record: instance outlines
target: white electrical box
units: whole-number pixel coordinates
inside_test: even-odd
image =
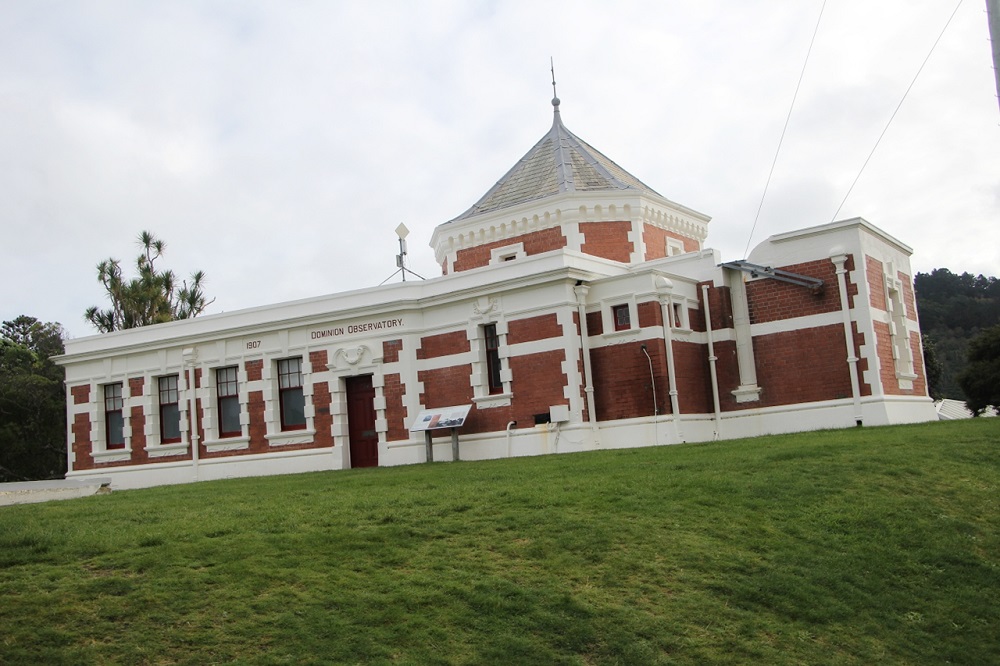
[[[550,407],[549,411],[551,422],[556,423],[569,421],[569,407],[566,405],[556,405]]]

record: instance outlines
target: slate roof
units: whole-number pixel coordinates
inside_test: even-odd
[[[464,213],[451,221],[458,221],[562,193],[627,190],[661,196],[611,160],[568,130],[561,121],[558,97],[552,100],[554,111],[553,126],[483,197]]]

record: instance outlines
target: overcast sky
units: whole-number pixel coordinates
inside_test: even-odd
[[[59,2],[0,0],[0,320],[23,314],[62,323],[73,338],[95,332],[81,315],[88,305],[107,306],[94,266],[107,256],[120,258],[131,274],[139,232],[148,228],[168,243],[161,264],[184,276],[203,268],[214,313],[376,285],[395,271],[396,225],[409,226],[410,267],[427,278],[440,274],[428,244],[433,228],[463,213],[549,129],[552,115],[549,58],[553,59],[565,126],[667,198],[711,216],[707,246],[721,250],[723,260],[742,259],[823,0],[496,1],[348,2]],[[828,0],[751,246],[774,234],[860,215],[914,248],[914,271],[937,268],[1000,275],[1000,121],[984,1],[964,0],[846,203],[836,211],[954,8],[951,0]]]

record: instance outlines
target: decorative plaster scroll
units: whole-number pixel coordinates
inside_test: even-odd
[[[333,355],[333,362],[328,365],[328,369],[333,370],[356,366],[363,361],[366,355],[371,359],[372,353],[370,348],[366,345],[359,345],[352,348],[338,348]]]
[[[476,302],[473,308],[473,314],[476,316],[484,316],[496,311],[499,309],[499,304],[496,298],[489,298],[487,303],[483,306],[480,301]]]

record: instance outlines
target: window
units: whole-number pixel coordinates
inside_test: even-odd
[[[124,435],[123,403],[122,392],[122,383],[104,385],[106,449],[124,448],[125,444]]]
[[[671,307],[672,321],[671,323],[674,328],[683,329],[689,329],[690,327],[687,317],[688,308],[685,302],[672,302]]]
[[[666,256],[670,257],[680,255],[685,253],[683,243],[677,239],[668,238],[666,241]]]
[[[628,304],[621,304],[612,307],[612,314],[615,331],[627,330],[631,328],[630,313]]]
[[[237,366],[232,367],[220,368],[216,370],[216,381],[218,416],[219,421],[218,425],[219,437],[232,437],[242,435],[240,420],[240,406],[238,393]]]
[[[501,369],[499,351],[499,338],[497,334],[495,324],[488,324],[483,327],[485,341],[486,359],[489,393],[491,394],[498,394],[503,392],[503,384],[501,378]]]
[[[175,443],[181,441],[178,382],[178,375],[172,375],[158,378],[159,400],[160,432],[160,443]]]
[[[282,431],[306,429],[306,420],[304,410],[305,404],[302,386],[302,358],[281,359],[277,362],[279,383],[279,397],[281,424]]]

